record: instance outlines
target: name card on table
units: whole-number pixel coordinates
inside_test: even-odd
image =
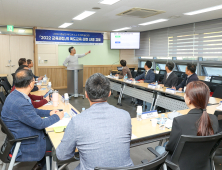
[[[142,119],[146,119],[156,117],[158,117],[158,113],[157,110],[155,110],[151,111],[143,112],[141,116]]]
[[[166,92],[168,92],[174,94],[176,93],[176,90],[175,89],[167,88],[166,87]]]
[[[70,114],[73,118],[74,115],[74,118],[77,114],[77,112],[72,108],[71,107]]]
[[[158,87],[154,84],[148,84],[148,88],[156,89]]]

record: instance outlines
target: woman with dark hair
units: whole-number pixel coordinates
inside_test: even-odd
[[[216,116],[211,114],[208,114],[206,108],[209,101],[210,93],[208,86],[204,83],[200,81],[193,81],[188,84],[186,90],[184,97],[185,101],[187,105],[191,110],[185,115],[174,118],[173,123],[172,130],[170,134],[169,142],[166,144],[166,148],[159,146],[156,147],[156,151],[161,154],[166,151],[169,151],[169,154],[172,155],[176,147],[181,135],[205,136],[209,136],[218,133],[218,120]]]

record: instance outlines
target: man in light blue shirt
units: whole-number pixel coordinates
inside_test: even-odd
[[[111,94],[110,87],[110,83],[108,79],[103,75],[99,73],[96,73],[89,78],[86,83],[85,88],[86,90],[85,95],[88,99],[90,104],[90,108],[84,111],[80,114],[72,118],[66,129],[64,136],[59,146],[57,147],[56,152],[57,158],[60,160],[67,160],[73,157],[75,152],[76,146],[79,152],[80,158],[80,164],[76,168],[76,170],[92,170],[96,167],[123,167],[132,166],[133,163],[130,157],[131,124],[131,118],[128,112],[108,104],[107,101],[108,98]]]

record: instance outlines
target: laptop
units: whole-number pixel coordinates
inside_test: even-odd
[[[122,67],[117,67],[118,72],[119,71],[122,71]]]

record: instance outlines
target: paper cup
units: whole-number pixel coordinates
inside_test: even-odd
[[[156,127],[157,123],[157,119],[153,119],[151,120],[152,122],[152,126],[155,127]]]

